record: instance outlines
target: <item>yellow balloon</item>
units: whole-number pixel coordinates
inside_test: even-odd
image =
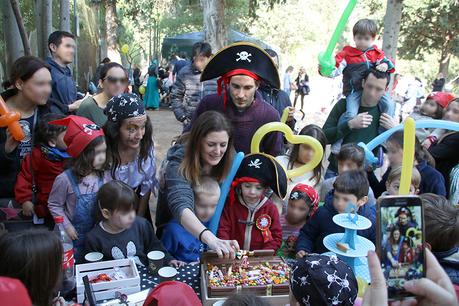
[[[146,89],[144,85],[141,85],[139,88],[139,93],[143,95],[145,94]]]
[[[280,122],[285,123],[286,123],[288,118],[289,109],[287,106],[283,111],[282,116]]]
[[[363,297],[364,293],[368,287],[368,283],[363,279],[361,277],[357,276],[356,279],[357,279],[358,287],[358,297]]]
[[[271,132],[282,132],[287,140],[289,142],[293,144],[307,144],[312,147],[315,153],[311,161],[303,166],[293,169],[287,171],[287,177],[291,178],[300,176],[314,169],[321,161],[324,153],[321,145],[319,141],[314,138],[310,136],[302,135],[295,135],[289,126],[284,123],[280,122],[270,122],[260,127],[255,133],[252,139],[251,144],[251,153],[260,153],[260,144],[262,140],[265,135]]]
[[[415,150],[415,122],[413,118],[410,117],[405,121],[404,130],[403,157],[402,162],[402,170],[400,182],[399,195],[408,195],[410,190],[414,158]]]
[[[121,48],[121,50],[123,54],[127,54],[129,51],[129,46],[126,44],[124,44]]]

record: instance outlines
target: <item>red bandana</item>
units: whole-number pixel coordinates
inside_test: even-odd
[[[256,178],[244,177],[240,177],[242,178],[238,178],[234,179],[231,185],[229,194],[230,200],[230,204],[233,204],[235,201],[235,188],[242,183],[259,183],[259,180],[255,179]]]
[[[227,86],[229,85],[231,77],[237,75],[245,75],[250,77],[257,81],[260,81],[261,79],[259,76],[252,72],[248,70],[244,69],[236,69],[226,73],[217,80],[218,88],[216,89],[218,89],[217,93],[221,96],[223,91],[224,105],[226,109],[227,99]]]

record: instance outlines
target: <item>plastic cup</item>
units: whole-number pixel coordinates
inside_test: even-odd
[[[147,255],[149,266],[148,264],[148,269],[151,274],[156,274],[161,267],[162,269],[164,262],[165,254],[161,251],[152,251],[147,254]]]
[[[160,280],[160,282],[171,281],[175,279],[173,278],[177,275],[178,271],[175,268],[171,267],[164,267],[160,269],[159,269],[158,273]]]

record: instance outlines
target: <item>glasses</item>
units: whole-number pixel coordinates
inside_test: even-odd
[[[109,76],[103,79],[107,81],[110,83],[114,84],[118,82],[122,84],[126,84],[128,83],[128,79],[126,78],[117,78]]]

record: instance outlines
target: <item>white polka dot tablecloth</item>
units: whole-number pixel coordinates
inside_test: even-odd
[[[174,278],[174,280],[182,282],[188,284],[195,292],[200,299],[201,294],[200,281],[200,264],[192,265],[189,264],[183,267],[177,269],[178,273]],[[137,266],[138,272],[141,280],[140,285],[140,291],[153,288],[159,285],[159,278],[157,275],[155,276],[149,273],[147,267],[143,266]],[[102,302],[106,302],[109,300],[101,301]]]

